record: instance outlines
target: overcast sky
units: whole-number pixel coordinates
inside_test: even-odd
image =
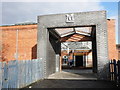
[[[100,2],[87,2],[90,0],[85,0],[85,2],[34,2],[36,0],[29,0],[33,2],[2,2],[0,4],[0,8],[3,10],[0,10],[1,11],[0,14],[2,16],[1,19],[2,19],[0,25],[8,25],[24,22],[37,22],[37,16],[41,15],[50,14],[62,13],[77,12],[93,11],[100,10],[106,10],[107,12],[107,18],[112,18],[118,20],[118,3],[116,2],[102,2],[101,0],[97,0]],[[119,31],[116,31],[116,35],[118,32]],[[118,27],[117,23],[116,24]],[[117,27],[116,28],[117,30]]]

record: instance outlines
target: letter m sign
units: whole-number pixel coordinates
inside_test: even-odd
[[[66,14],[66,22],[74,22],[74,14]]]

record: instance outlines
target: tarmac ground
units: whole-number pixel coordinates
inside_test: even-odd
[[[41,80],[37,82],[26,87],[24,88],[117,88],[117,87],[113,82],[109,81],[103,81],[97,80],[96,76],[97,75],[91,72],[93,71],[89,70],[67,70],[66,68],[66,70],[59,72],[53,74],[48,77],[47,79]]]

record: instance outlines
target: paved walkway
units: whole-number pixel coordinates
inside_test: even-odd
[[[114,84],[112,82],[104,81],[90,80],[75,80],[69,79],[71,80],[64,79],[66,80],[62,79],[58,80],[60,79],[52,79],[50,80],[44,80],[38,81],[38,82],[27,87],[25,88],[116,88]]]
[[[94,74],[89,70],[85,71],[84,69],[84,73],[82,70],[82,72],[79,70],[66,70],[56,73],[53,74],[48,77],[48,79],[67,79],[80,80],[97,80],[96,75]]]
[[[57,73],[55,73],[51,75],[46,79],[45,80],[41,80],[25,88],[116,88],[116,86],[112,83],[114,82],[106,81],[98,81],[95,74],[93,74],[91,70],[64,70],[64,71]]]

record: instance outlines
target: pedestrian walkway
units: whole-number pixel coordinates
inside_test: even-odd
[[[113,82],[107,81],[103,81],[97,80],[96,76],[93,72],[92,74],[92,70],[70,70],[70,69],[68,70],[66,69],[60,72],[55,73],[49,76],[47,79],[41,80],[35,83],[30,85],[31,86],[25,87],[27,88],[53,88],[51,89],[56,88],[116,88],[115,84]]]
[[[38,82],[31,85],[25,88],[52,88],[52,89],[53,90],[53,88],[115,88],[117,87],[112,83],[114,82],[106,81],[90,80],[76,80],[68,79],[70,80],[64,79],[48,79],[39,81]]]
[[[68,69],[64,70],[60,72],[55,73],[49,76],[47,79],[67,79],[80,80],[97,80],[97,78],[95,74],[91,72],[93,71],[89,70],[68,70],[70,69],[66,70]]]

